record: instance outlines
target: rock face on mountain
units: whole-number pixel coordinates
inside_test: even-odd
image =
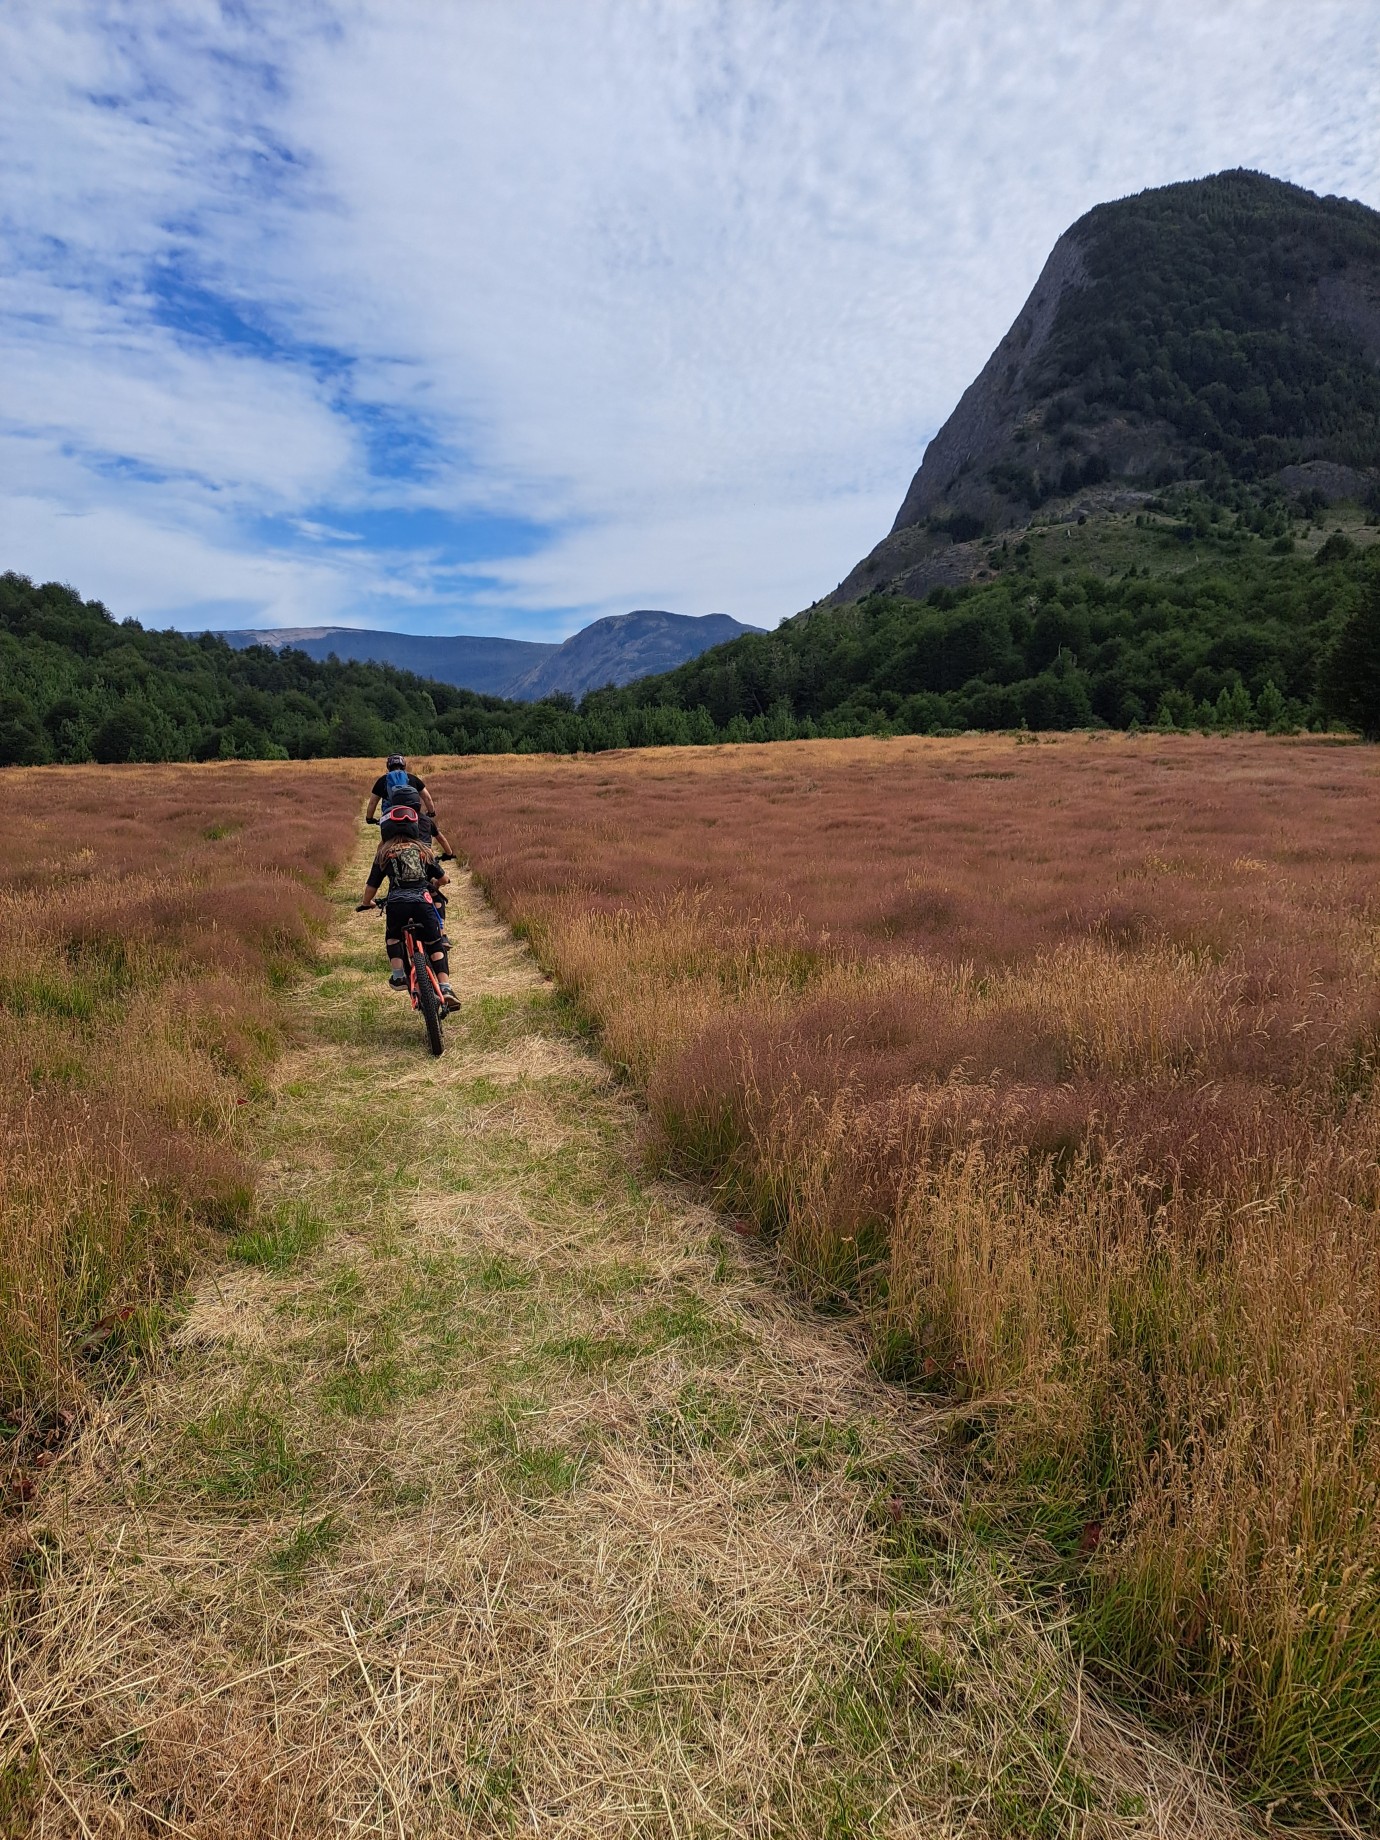
[[[670,670],[710,648],[757,630],[723,614],[686,616],[658,610],[636,610],[627,614],[600,619],[579,632],[515,680],[506,694],[521,700],[536,700],[560,691],[578,698],[590,690],[632,682],[641,677]]]
[[[222,632],[219,636],[238,649],[258,644],[299,649],[318,661],[332,657],[381,663],[484,694],[531,702],[560,692],[578,697],[607,684],[624,685],[644,675],[669,670],[708,649],[755,629],[722,614],[687,616],[657,610],[640,610],[596,621],[559,645],[479,636],[432,636],[363,629],[325,627]]]
[[[1352,201],[1322,197],[1257,173],[1240,171],[1153,190],[1093,209],[1060,237],[1018,318],[926,450],[889,534],[828,599],[853,600],[881,585],[915,594],[938,582],[969,579],[982,564],[981,539],[1023,524],[1039,510],[1089,513],[1128,506],[1179,477],[1222,475],[1338,499],[1380,497],[1380,213]]]

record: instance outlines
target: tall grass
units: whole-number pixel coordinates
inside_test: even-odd
[[[241,765],[18,770],[0,773],[0,1328],[0,1405],[12,1438],[72,1408],[89,1376],[153,1303],[178,1281],[210,1231],[236,1227],[251,1211],[253,1183],[236,1128],[237,1105],[253,1092],[281,1036],[273,986],[308,955],[326,916],[323,880],[343,862],[357,834],[358,770]]]
[[[479,873],[645,1088],[665,1150],[768,1224],[795,1279],[815,1296],[864,1308],[882,1361],[900,1376],[960,1403],[978,1500],[1066,1595],[1087,1646],[1148,1697],[1203,1721],[1262,1800],[1343,1809],[1365,1822],[1380,1812],[1380,844],[1380,762],[1370,750],[1315,743],[1076,738],[1035,745],[1004,739],[815,744],[582,762],[468,762],[443,789]]]

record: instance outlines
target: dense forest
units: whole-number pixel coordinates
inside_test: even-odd
[[[992,551],[993,580],[931,591],[922,602],[878,592],[855,605],[821,606],[765,634],[744,636],[665,675],[571,699],[514,704],[365,662],[313,661],[297,651],[235,650],[214,636],[150,632],[55,583],[37,587],[19,574],[0,576],[0,765],[55,761],[374,756],[396,749],[412,753],[578,752],[633,746],[1003,728],[1058,729],[1093,725],[1296,729],[1338,720],[1371,736],[1380,731],[1380,544],[1361,548],[1340,532],[1308,551],[1244,504],[1240,512],[1184,492],[1131,530],[1147,560],[1114,573],[1039,559],[1040,532]],[[1182,559],[1171,570],[1162,566],[1166,545]]]
[[[1052,422],[1076,422],[1084,404],[1161,418],[1240,479],[1254,479],[1317,455],[1362,467],[1380,466],[1380,369],[1370,361],[1333,297],[1339,285],[1370,283],[1380,269],[1380,213],[1352,201],[1316,195],[1258,174],[1240,170],[1098,206],[1072,227],[1088,271],[1089,285],[1066,291],[1042,366],[1041,387],[1056,396]]]
[[[1337,720],[1371,733],[1380,689],[1363,662],[1370,633],[1380,642],[1380,548],[1362,549],[1340,533],[1302,554],[1288,533],[1265,541],[1201,496],[1181,495],[1168,538],[1192,559],[1172,574],[1133,564],[1117,576],[1077,570],[1037,573],[1029,537],[993,554],[997,579],[957,588],[937,587],[921,603],[881,591],[854,605],[822,606],[775,629],[711,651],[670,674],[585,698],[585,718],[608,722],[642,708],[676,709],[734,739],[1000,728],[1158,725],[1205,728],[1301,728]],[[1337,667],[1344,632],[1348,667]]]
[[[234,650],[217,636],[146,631],[132,619],[117,623],[102,605],[54,582],[39,586],[11,572],[0,577],[0,765],[92,760],[106,762],[230,758],[278,759],[382,754],[395,749],[411,752],[504,752],[526,743],[545,746],[556,711],[549,706],[509,703],[365,662],[314,661],[299,651]]]

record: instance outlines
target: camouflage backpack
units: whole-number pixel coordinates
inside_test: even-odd
[[[416,840],[402,842],[401,847],[391,853],[387,861],[392,892],[424,892],[427,881],[427,866],[420,843]]]

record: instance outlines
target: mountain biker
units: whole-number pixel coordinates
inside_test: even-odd
[[[430,816],[434,816],[435,806],[422,778],[408,770],[405,757],[395,753],[387,758],[384,772],[374,783],[366,813],[366,822],[371,822],[381,802],[390,802],[393,794],[405,793],[408,788],[414,790],[420,801],[420,810]]]
[[[422,779],[407,770],[405,757],[395,754],[389,756],[384,773],[374,784],[366,814],[366,823],[372,823],[379,803],[403,803],[415,806],[420,816],[420,837],[422,842],[429,843],[433,832],[443,858],[453,860],[454,852],[449,842],[440,829],[433,800]]]
[[[390,885],[385,908],[385,947],[390,965],[390,985],[397,989],[407,988],[408,980],[402,954],[402,937],[405,924],[410,922],[437,973],[446,1014],[461,1008],[450,984],[448,958],[441,921],[430,892],[446,880],[433,850],[419,839],[417,812],[410,805],[389,806],[381,821],[381,840],[357,911],[369,911],[384,880]]]

